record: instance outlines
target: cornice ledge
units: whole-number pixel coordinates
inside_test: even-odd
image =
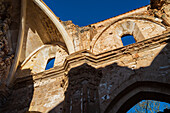
[[[77,67],[84,64],[87,64],[97,69],[98,68],[104,67],[113,63],[118,59],[119,59],[124,56],[136,51],[142,51],[147,49],[159,47],[161,44],[165,44],[169,42],[166,41],[169,41],[170,37],[170,31],[168,31],[161,35],[157,36],[143,41],[126,46],[113,50],[109,51],[99,54],[95,55],[88,50],[82,50],[74,53],[68,56],[65,61],[63,65],[64,66],[56,67],[55,67],[49,70],[47,70],[43,72],[35,74],[30,76],[31,75],[24,76],[26,77],[17,78],[16,83],[30,80],[33,78],[34,81],[39,80],[41,80],[47,78],[61,77],[62,76],[67,75],[70,69]]]

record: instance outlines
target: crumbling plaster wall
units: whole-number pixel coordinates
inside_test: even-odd
[[[145,20],[128,19],[124,19],[124,20],[118,22],[110,26],[102,33],[96,38],[96,41],[94,41],[93,50],[92,50],[94,54],[98,54],[104,52],[115,49],[122,47],[123,47],[123,43],[122,42],[121,37],[125,35],[133,35],[137,43],[138,42],[139,42],[155,36],[162,34],[166,29],[166,28],[161,26],[158,24]]]
[[[54,66],[60,66],[52,69],[53,71],[61,68],[62,67],[66,57],[70,55],[68,53],[62,38],[60,35],[47,16],[44,16],[44,13],[35,7],[32,2],[28,2],[27,19],[25,36],[22,54],[20,61],[23,63],[16,74],[18,78],[14,88],[13,92],[8,101],[9,106],[5,107],[2,111],[9,112],[18,112],[33,111],[48,112],[55,107],[57,112],[62,112],[62,102],[64,101],[65,95],[64,94],[66,90],[63,86],[67,80],[66,73],[64,72],[59,72],[63,74],[50,73],[51,70],[45,71],[45,67],[48,59],[55,57],[56,58]],[[65,28],[74,44],[75,52],[77,52],[84,49],[89,50],[94,54],[98,54],[112,50],[117,49],[122,49],[121,36],[127,34],[133,34],[137,42],[139,42],[155,36],[163,34],[167,30],[167,26],[164,25],[161,18],[153,17],[154,18],[147,17],[139,20],[134,19],[136,15],[141,16],[149,16],[147,9],[149,7],[144,7],[134,11],[94,24],[87,26],[83,27],[79,27],[75,25],[70,21],[65,22],[61,22]],[[103,66],[102,71],[103,77],[100,83],[99,87],[99,91],[100,107],[102,112],[107,108],[109,104],[112,100],[116,91],[115,89],[126,82],[130,78],[136,74],[136,70],[140,70],[138,74],[147,79],[147,74],[151,79],[155,77],[157,79],[161,78],[161,76],[167,76],[167,71],[169,67],[169,48],[165,47],[168,43],[162,43],[155,46],[148,46],[153,42],[149,43],[147,48],[139,51],[134,51],[130,53],[126,54],[122,53],[115,53],[118,54],[125,54],[117,57],[115,61],[111,61],[117,65],[106,66],[107,63],[100,65],[105,65],[106,67]],[[154,62],[154,65],[154,66],[150,68],[146,68],[149,66]],[[154,60],[157,59],[157,55],[160,55],[155,64]],[[28,78],[31,80],[26,80],[23,82],[19,82],[23,80]],[[146,43],[143,43],[137,47],[139,48]],[[50,76],[54,74],[57,76],[48,78]],[[25,81],[31,82],[29,86]],[[130,16],[133,16],[133,18],[125,18]],[[26,73],[25,71],[28,71],[32,73]],[[45,76],[46,78],[40,79]],[[160,52],[164,48],[164,49],[160,54]]]
[[[119,16],[108,19],[88,26],[80,27],[76,25],[75,25],[70,21],[62,22],[62,23],[69,35],[72,39],[75,47],[75,51],[79,51],[84,49],[89,50],[90,50],[95,54],[103,53],[104,52],[118,48],[123,47],[122,40],[121,42],[121,37],[124,35],[133,35],[137,43],[138,42],[148,39],[161,34],[165,31],[167,30],[167,26],[166,26],[162,24],[163,20],[157,17],[150,16],[149,11],[146,9],[149,9],[149,6],[147,6],[142,8],[123,14]]]
[[[165,80],[164,78],[165,76],[169,77],[168,73],[169,65],[169,44],[161,42],[163,43],[153,45],[151,44],[144,49],[140,49],[140,51],[132,51],[128,54],[121,55],[116,57],[114,61],[112,61],[113,64],[106,66],[107,62],[103,68],[99,68],[102,76],[99,87],[99,92],[100,108],[102,113],[109,105],[109,104],[115,96],[115,94],[119,93],[119,86],[123,86],[127,87],[127,83],[131,84],[131,80],[134,82],[138,80],[151,80],[155,79],[159,81],[166,82],[170,79]],[[64,92],[66,91],[67,86],[64,86],[64,84],[68,84],[68,76],[64,73],[60,74],[57,71],[58,75],[54,72],[55,68],[52,74],[52,70],[51,70],[33,75],[31,79],[32,79],[32,85],[28,86],[26,81],[30,82],[31,80],[24,80],[24,82],[18,82],[18,85],[15,86],[16,89],[14,91],[8,102],[11,103],[14,101],[16,103],[10,104],[10,109],[4,109],[7,113],[12,111],[19,112],[24,112],[28,110],[31,111],[37,111],[45,113],[51,111],[53,108],[55,112],[62,113],[63,107],[63,102],[65,98]],[[81,87],[72,83],[81,83],[82,79],[88,79],[87,73],[91,73],[90,77],[95,74],[93,70],[99,70],[94,68],[91,70],[92,66],[88,66],[91,68],[84,70],[84,68],[81,69],[85,71],[78,71],[79,67],[75,68],[75,73],[71,73],[73,79],[71,83],[74,87]],[[30,98],[33,98],[28,103],[25,95]],[[46,77],[42,79],[35,79],[39,76],[40,77]],[[55,77],[49,77],[47,76],[55,75]],[[71,86],[69,87],[73,90],[76,90]],[[76,72],[78,76],[74,76]],[[142,47],[139,44],[138,48]],[[32,97],[28,96],[32,94]],[[23,92],[27,92],[26,94]],[[145,44],[140,43],[143,45]],[[93,93],[92,96],[93,98]]]
[[[57,66],[62,66],[65,60],[65,59],[68,55],[68,53],[63,49],[59,46],[57,45],[48,45],[44,46],[30,57],[30,59],[26,60],[25,61],[21,66],[21,70],[28,69],[30,69],[32,74],[39,73],[39,72],[43,72],[45,70],[48,60],[52,58],[55,58],[54,67]],[[17,76],[21,76],[23,75],[19,75]]]
[[[34,91],[32,100],[30,104],[29,111],[37,111],[45,113],[49,112],[51,110],[57,106],[57,108],[56,108],[58,113],[61,113],[62,109],[63,108],[62,103],[64,100],[65,96],[64,94],[65,90],[62,85],[63,83],[64,76],[60,76],[52,79],[47,79],[49,78],[40,81],[36,81],[34,84]]]
[[[150,9],[149,11],[150,6],[146,6],[141,8],[140,8],[121,15],[116,17],[111,18],[97,23],[82,27],[73,24],[72,21],[60,21],[70,37],[74,45],[75,52],[83,50],[90,50],[93,54],[98,54],[112,50],[122,47],[123,47],[123,43],[122,42],[121,37],[125,35],[133,35],[136,41],[137,42],[138,42],[151,38],[155,36],[160,35],[166,31],[167,30],[167,26],[163,24],[163,19],[158,17],[154,17],[154,16],[150,14]],[[60,34],[48,18],[39,8],[35,7],[35,4],[34,4],[30,2],[28,6],[33,8],[28,8],[27,31],[27,35],[24,42],[23,50],[21,60],[22,61],[30,55],[36,51],[40,48],[45,44],[52,44],[56,43],[66,48],[65,43],[62,38]],[[36,18],[32,18],[31,14],[38,15]],[[37,70],[37,72],[41,72],[43,70],[39,71]],[[40,20],[41,21],[36,21],[36,20]],[[25,66],[28,67],[30,66]]]
[[[26,18],[27,16],[26,20],[25,33],[22,49],[20,60],[20,62],[22,62],[33,52],[37,49],[41,47],[43,45],[48,42],[50,42],[49,36],[50,37],[47,33],[47,32],[42,23],[40,17],[41,16],[38,11],[39,10],[32,1],[28,1],[30,2],[27,2],[27,13]]]
[[[149,50],[145,50],[137,52],[136,54],[128,55],[122,58],[114,64],[109,66],[106,66],[106,68],[102,69],[103,77],[101,80],[99,87],[100,105],[101,111],[104,112],[112,100],[118,96],[121,91],[126,89],[126,88],[134,83],[141,82],[152,82],[165,83],[169,83],[170,77],[169,73],[170,61],[169,51],[170,47],[169,44],[162,44],[161,46],[157,47],[155,47]],[[127,65],[125,66],[120,66],[121,59],[127,60],[129,62],[124,62],[124,65]],[[127,100],[133,95],[128,95],[125,100]],[[125,95],[129,93],[129,92],[123,93],[122,98],[123,100],[123,95]],[[114,112],[114,107],[111,112],[111,113]],[[145,89],[141,89],[141,91],[145,91]],[[152,92],[150,88],[148,91]],[[158,93],[162,93],[158,91],[157,89]],[[144,96],[140,98],[144,98],[145,94]],[[163,88],[162,86],[159,87]],[[137,85],[140,86],[140,84]],[[117,108],[119,108],[118,105]]]
[[[54,58],[56,59],[54,65],[55,66],[61,66],[65,59],[68,55],[68,51],[65,44],[63,39],[61,35],[57,29],[48,17],[42,12],[43,11],[32,2],[34,1],[31,1],[27,2],[27,12],[26,19],[25,34],[22,49],[20,60],[20,65],[16,75],[19,77],[20,76],[25,75],[24,72],[22,74],[22,70],[30,69],[28,70],[32,71],[28,74],[32,73],[33,74],[45,71],[45,69],[47,62],[50,58]]]
[[[21,82],[18,84],[16,84],[11,95],[8,99],[7,103],[1,109],[0,107],[0,112],[5,113],[25,113],[29,111],[36,111],[38,112],[47,113],[55,107],[57,106],[56,111],[57,109],[57,113],[62,113],[62,107],[63,109],[62,103],[64,100],[64,93],[65,89],[62,87],[63,81],[63,76],[59,76],[59,77],[47,79],[40,80],[35,82],[32,78],[29,81],[25,82]]]

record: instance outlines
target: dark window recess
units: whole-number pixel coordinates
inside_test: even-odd
[[[124,46],[129,45],[137,42],[135,40],[133,36],[134,35],[126,35],[121,38],[123,45]]]
[[[51,58],[53,59],[49,59],[46,66],[45,70],[47,70],[54,67],[54,64],[55,58]]]

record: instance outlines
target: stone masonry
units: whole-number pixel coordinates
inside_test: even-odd
[[[53,13],[42,0],[1,0],[0,3],[0,112],[3,113],[125,113],[138,102],[145,99],[151,99],[170,103],[170,0],[151,0],[150,5],[139,8],[118,16],[110,18],[106,20],[82,27],[76,25],[70,21],[63,21],[56,17]],[[132,35],[137,42],[123,47],[122,37],[127,35]],[[54,67],[48,70],[45,70],[48,60],[55,57]]]

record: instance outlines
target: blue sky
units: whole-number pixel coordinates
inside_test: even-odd
[[[56,15],[56,16],[60,17],[62,21],[72,20],[74,24],[81,26],[85,26],[94,23],[110,18],[127,12],[131,10],[145,6],[149,4],[150,0],[87,0],[83,1],[79,0],[43,0],[52,10]]]
[[[72,20],[74,24],[81,26],[84,26],[98,22],[112,17],[125,13],[134,9],[140,8],[140,7],[148,5],[150,2],[150,0],[87,0],[83,1],[79,0],[43,0],[50,8],[55,14],[57,16],[63,21]],[[124,45],[132,44],[130,43],[135,43],[135,40],[131,39],[130,42],[127,42],[127,38],[131,38],[126,36],[125,41],[123,39]],[[52,67],[53,67],[54,60],[53,60],[49,62],[47,67],[45,68],[48,69]]]

